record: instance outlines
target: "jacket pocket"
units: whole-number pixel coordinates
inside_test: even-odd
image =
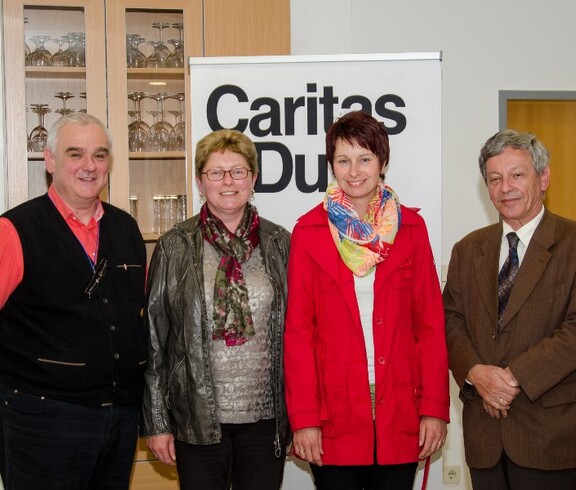
[[[355,432],[362,420],[371,418],[369,386],[364,386],[364,380],[368,381],[364,365],[331,363],[324,366],[323,383],[321,387],[322,392],[323,420],[322,430],[324,435],[328,437],[336,437]]]
[[[43,377],[51,383],[55,381],[58,383],[65,381],[64,385],[69,392],[78,391],[86,391],[87,387],[93,387],[94,380],[91,376],[93,367],[88,369],[86,359],[73,355],[60,355],[56,356],[51,353],[39,353],[36,360],[37,366],[43,373]]]
[[[399,267],[400,290],[405,291],[411,291],[413,287],[414,275],[414,268],[412,260],[408,257]]]
[[[394,361],[391,381],[394,385],[393,393],[395,410],[395,425],[403,432],[411,434],[418,434],[420,429],[420,416],[419,412],[422,390],[417,357]]]

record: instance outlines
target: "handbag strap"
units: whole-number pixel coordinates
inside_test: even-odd
[[[422,484],[421,490],[426,490],[427,486],[428,478],[429,477],[430,465],[431,462],[430,457],[426,458],[426,459]]]

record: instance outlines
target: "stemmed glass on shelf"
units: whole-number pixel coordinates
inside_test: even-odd
[[[145,40],[138,34],[126,34],[126,42],[127,64],[127,68],[142,68],[146,67],[146,55],[137,47]]]
[[[146,151],[157,152],[168,151],[170,135],[173,129],[171,125],[165,120],[164,101],[169,95],[166,93],[159,93],[147,96],[157,101],[157,107],[158,119],[150,128],[146,142]]]
[[[80,98],[86,99],[86,92],[80,92],[79,95]],[[86,108],[82,108],[77,111],[80,112],[86,113],[87,111],[87,109]]]
[[[147,92],[132,92],[128,94],[128,98],[133,101],[133,110],[134,120],[129,124],[128,129],[129,151],[136,152],[145,151],[148,133],[150,129],[149,125],[141,119],[141,100],[147,96]]]
[[[67,52],[63,48],[64,44],[70,44],[70,36],[64,35],[60,37],[52,40],[58,44],[58,50],[52,57],[53,66],[58,67],[66,67],[70,66],[70,58]]]
[[[69,32],[68,35],[70,39],[70,44],[65,53],[67,53],[69,58],[69,67],[85,67],[85,36],[83,32]]]
[[[75,97],[71,92],[67,92],[61,91],[60,92],[56,92],[54,96],[62,100],[63,107],[54,111],[59,114],[61,115],[59,116],[65,116],[74,112],[74,110],[67,108],[66,105],[67,100]]]
[[[167,61],[167,66],[173,68],[183,68],[185,63],[184,58],[184,45],[183,41],[182,36],[183,23],[172,23],[171,27],[177,29],[179,33],[178,39],[170,39],[168,42],[174,46],[174,49]]]
[[[151,25],[152,27],[159,29],[159,41],[148,41],[154,48],[153,52],[146,61],[146,67],[151,68],[163,68],[167,67],[167,60],[171,54],[170,51],[163,42],[163,30],[168,27],[170,27],[170,23],[156,22]]]
[[[176,116],[176,122],[170,135],[169,142],[169,151],[185,151],[185,139],[186,135],[185,124],[185,112],[184,107],[185,93],[179,93],[171,97],[179,101],[179,111],[171,111],[170,113]]]
[[[47,141],[48,133],[44,125],[44,115],[52,111],[47,104],[31,104],[32,111],[38,115],[38,125],[30,132],[28,148],[30,152],[40,152],[44,150]]]
[[[184,68],[184,60],[183,41],[176,39],[171,39],[167,41],[174,46],[174,49],[168,58],[166,62],[166,66],[170,68]]]
[[[183,151],[185,144],[185,137],[181,129],[183,126],[182,117],[183,119],[183,113],[179,110],[170,110],[169,113],[175,117],[175,123],[169,137],[168,147],[168,151]]]
[[[52,38],[46,35],[38,35],[32,37],[31,41],[35,43],[36,47],[25,59],[25,64],[29,66],[52,66],[53,62],[51,53],[46,49],[44,44]]]

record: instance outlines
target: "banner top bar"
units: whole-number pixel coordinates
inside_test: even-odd
[[[328,62],[370,61],[416,61],[421,60],[442,61],[442,52],[409,52],[407,53],[381,53],[359,54],[314,55],[257,56],[239,56],[217,57],[189,57],[189,66],[200,65],[254,64],[293,63]]]

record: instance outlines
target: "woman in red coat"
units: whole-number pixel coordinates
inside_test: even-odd
[[[293,452],[310,463],[318,490],[412,489],[418,460],[426,458],[441,448],[445,441],[449,407],[447,355],[445,341],[443,308],[439,283],[424,221],[415,210],[402,206],[393,190],[384,183],[383,171],[389,161],[389,145],[387,131],[376,119],[362,112],[351,112],[337,120],[326,134],[326,155],[335,178],[326,191],[324,202],[300,218],[293,231],[288,271],[288,305],[285,338],[285,368],[287,408],[293,434]]]

